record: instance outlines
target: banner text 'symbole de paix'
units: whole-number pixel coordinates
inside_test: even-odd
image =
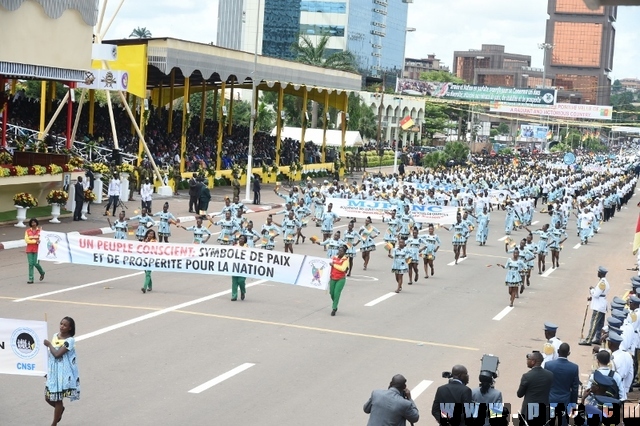
[[[82,265],[156,271],[234,276],[241,276],[321,289],[326,289],[328,284],[330,268],[328,259],[245,247],[165,243],[147,243],[129,240],[120,240],[79,235],[42,231],[38,256],[39,260],[63,262]]]

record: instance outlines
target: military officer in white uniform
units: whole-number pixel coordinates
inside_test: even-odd
[[[607,269],[601,266],[598,269],[598,275],[599,281],[595,287],[590,287],[590,296],[588,299],[592,312],[589,331],[585,339],[579,342],[580,345],[586,345],[599,344],[601,335],[601,331],[604,325],[605,314],[607,310],[607,302],[606,297],[610,289],[610,285],[606,279]]]
[[[608,338],[608,346],[612,354],[612,362],[614,370],[621,375],[625,397],[633,381],[633,360],[630,354],[620,349],[620,345],[623,340],[621,336],[614,332],[610,332]]]
[[[563,342],[558,338],[556,336],[558,326],[554,324],[549,322],[544,322],[544,331],[547,342],[544,344],[542,352],[543,356],[543,361],[541,366],[544,368],[545,362],[555,360],[558,358],[558,350],[560,346]]]

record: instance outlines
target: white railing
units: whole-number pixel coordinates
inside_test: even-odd
[[[78,141],[74,141],[72,148],[72,152],[86,160],[90,160],[93,162],[98,162],[110,164],[112,155],[112,149],[98,146],[93,143],[89,143]],[[38,142],[39,132],[35,130],[9,124],[7,126],[7,145],[10,152],[12,152],[16,149],[18,139],[26,139],[26,149]],[[54,141],[54,145],[53,149],[56,153],[62,151],[66,145],[66,139],[58,136],[51,136]],[[137,156],[130,154],[121,152],[122,162],[132,164],[136,162]]]

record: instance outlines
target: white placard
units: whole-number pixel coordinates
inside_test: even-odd
[[[47,374],[48,350],[43,344],[44,340],[48,338],[47,333],[47,323],[44,321],[36,321],[0,318],[0,374],[8,374],[34,376],[44,376]]]
[[[332,211],[342,217],[350,217],[363,218],[370,217],[373,219],[381,219],[385,217],[389,217],[392,210],[396,209],[399,215],[401,212],[396,204],[385,201],[357,200],[353,199],[328,198],[326,202],[334,205]],[[415,222],[424,223],[452,224],[456,222],[457,207],[447,206],[427,205],[414,204],[410,206],[410,210]]]

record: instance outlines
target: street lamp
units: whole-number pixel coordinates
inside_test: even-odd
[[[404,78],[404,72],[406,65],[405,66],[406,60],[406,49],[407,33],[410,32],[415,32],[417,28],[411,27],[407,27],[405,30],[404,45],[403,54],[402,67],[402,71],[400,74],[400,78]]]
[[[539,43],[538,45],[539,49],[543,50],[543,80],[542,89],[546,88],[546,74],[547,56],[547,52],[553,49],[554,45],[550,43]]]
[[[247,203],[251,201],[250,196],[252,176],[253,176],[252,170],[253,166],[253,153],[254,129],[257,112],[255,107],[257,95],[257,86],[256,81],[257,77],[258,43],[259,39],[260,17],[260,12],[261,0],[258,0],[257,7],[257,14],[256,31],[254,51],[254,60],[252,76],[251,114],[250,118],[249,133],[247,164],[247,169],[245,201]]]

